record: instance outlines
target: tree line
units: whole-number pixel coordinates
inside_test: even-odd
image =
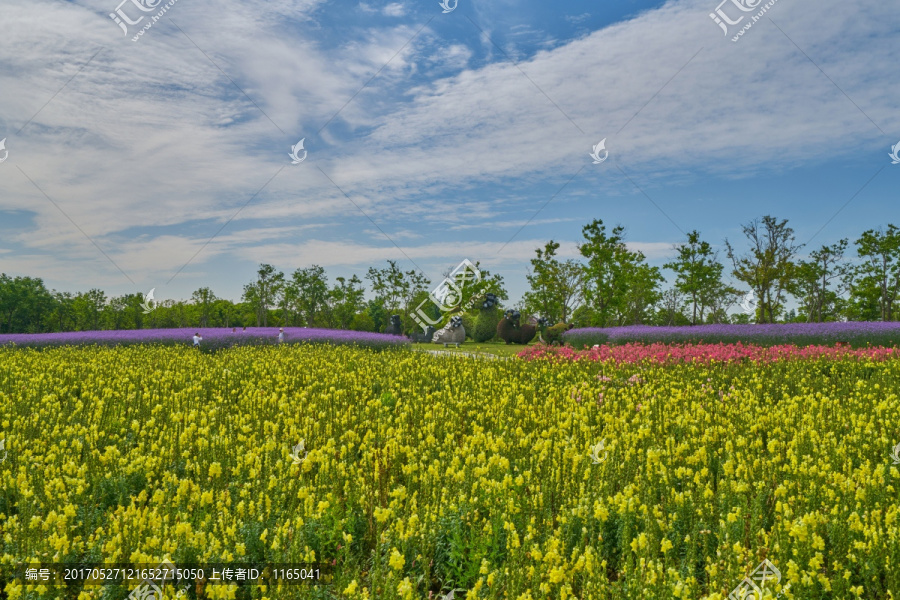
[[[724,257],[695,229],[673,248],[673,258],[662,266],[674,275],[673,285],[665,290],[662,269],[648,264],[645,254],[627,247],[625,228],[619,225],[609,230],[600,218],[583,227],[578,259],[560,259],[557,254],[560,244],[552,240],[536,250],[527,277],[528,289],[520,303],[490,308],[497,311],[509,308],[556,323],[601,327],[629,325],[693,325],[703,323],[751,323],[897,320],[894,305],[900,292],[900,229],[891,224],[884,228],[866,230],[851,244],[848,238],[803,254],[788,220],[766,215],[741,226],[747,249],[739,253],[728,239],[724,240]],[[400,314],[405,332],[417,329],[410,315],[420,306],[437,322],[450,316],[428,300],[432,282],[419,272],[402,270],[394,260],[384,268],[369,267],[365,279],[338,277],[331,283],[323,266],[302,267],[287,275],[268,264],[259,265],[255,280],[245,284],[240,302],[219,298],[207,286],[194,291],[189,301],[164,300],[147,311],[144,295],[139,293],[108,297],[100,288],[77,293],[48,290],[40,278],[0,275],[0,333],[31,333],[109,329],[281,326],[319,327],[382,332],[393,314]],[[482,279],[478,294],[491,293],[501,300],[509,300],[502,277],[479,267]],[[789,299],[793,298],[798,308],[787,310]],[[754,303],[745,301],[752,290]]]

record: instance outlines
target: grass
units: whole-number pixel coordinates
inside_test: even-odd
[[[507,344],[502,341],[492,341],[481,343],[467,341],[458,348],[451,346],[444,348],[442,344],[426,343],[414,343],[410,346],[415,349],[426,350],[436,350],[460,353],[483,353],[506,357],[507,356],[515,356],[525,348],[535,345],[537,342],[535,341],[527,345],[517,344]]]

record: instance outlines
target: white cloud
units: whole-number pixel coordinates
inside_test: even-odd
[[[392,2],[387,5],[382,9],[382,13],[386,16],[395,17],[400,17],[406,14],[406,10],[405,6],[401,3],[396,2]]]
[[[120,37],[105,0],[76,3],[7,0],[0,29],[0,128],[11,155],[0,180],[0,209],[33,211],[35,229],[4,240],[5,247],[16,243],[15,268],[65,279],[101,271],[120,278],[91,245],[15,167],[20,167],[129,273],[183,264],[240,206],[248,205],[198,258],[198,264],[238,254],[247,261],[296,249],[296,261],[362,264],[386,257],[403,258],[396,248],[334,241],[271,242],[281,227],[317,227],[352,238],[372,226],[318,169],[323,169],[377,224],[418,245],[403,248],[414,259],[456,258],[464,241],[451,236],[495,219],[502,234],[473,244],[485,256],[498,252],[514,224],[525,222],[532,213],[515,210],[514,201],[537,203],[528,193],[537,183],[564,181],[582,167],[592,144],[607,136],[612,161],[578,176],[598,194],[619,195],[618,163],[646,189],[691,177],[733,177],[815,164],[883,143],[882,135],[852,103],[857,103],[887,133],[900,130],[895,106],[900,87],[889,48],[897,21],[893,6],[871,0],[853,3],[822,0],[813,15],[805,3],[783,0],[768,15],[852,97],[851,102],[766,18],[734,45],[708,18],[708,0],[679,0],[526,58],[520,62],[472,63],[484,39],[459,40],[437,30],[403,22],[346,32],[346,39],[312,36],[329,4],[320,1],[228,2],[215,9],[181,1],[137,43]],[[511,269],[522,265],[545,240],[513,241],[495,260]],[[309,159],[300,166],[285,165],[290,145],[306,135]],[[671,242],[632,243],[650,257],[663,257]],[[361,2],[359,9],[399,17],[405,6],[394,2],[378,10]],[[478,190],[496,184],[510,202],[487,200]],[[546,212],[530,225],[572,220]],[[572,186],[556,203],[585,193]],[[19,135],[14,134],[49,99],[49,103]],[[104,48],[89,66],[78,72],[98,48]],[[535,237],[541,229],[525,229],[521,235]],[[316,132],[340,110],[328,128]]]

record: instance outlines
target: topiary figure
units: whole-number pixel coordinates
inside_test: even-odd
[[[474,341],[480,343],[488,341],[494,338],[497,332],[497,327],[501,318],[501,313],[498,306],[499,302],[496,295],[488,293],[484,298],[474,324],[473,337]]]
[[[497,326],[497,335],[508,344],[512,343],[527,344],[533,339],[536,333],[536,326],[530,324],[520,325],[520,315],[519,311],[507,310],[504,317]]]
[[[546,344],[557,345],[562,344],[562,334],[575,326],[571,324],[559,323],[546,329],[544,336]]]
[[[466,333],[463,324],[463,319],[459,316],[453,316],[445,327],[435,333],[433,337],[433,343],[446,345],[450,344],[454,344],[458,347],[459,344],[464,342]]]

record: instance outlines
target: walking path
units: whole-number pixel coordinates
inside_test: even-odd
[[[485,353],[459,352],[455,352],[443,350],[432,350],[416,349],[418,351],[437,356],[461,356],[475,358],[498,360],[513,360],[514,357],[506,357]]]

